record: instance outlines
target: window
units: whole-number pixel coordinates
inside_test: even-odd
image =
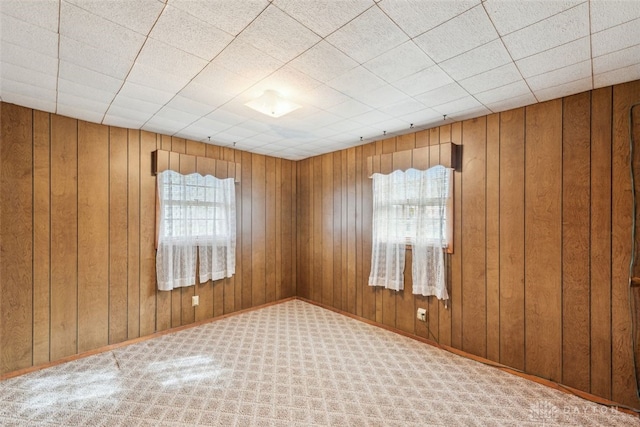
[[[373,209],[372,268],[369,280],[370,286],[383,286],[390,289],[403,290],[405,256],[406,246],[411,245],[414,252],[412,269],[413,279],[413,294],[434,295],[441,299],[448,299],[444,277],[444,250],[448,249],[452,234],[452,190],[451,170],[442,166],[436,166],[424,171],[410,169],[405,172],[399,170],[387,175],[373,174]]]
[[[158,285],[161,290],[169,290],[177,287],[195,285],[196,259],[199,258],[199,277],[201,282],[229,277],[235,273],[235,244],[236,240],[235,219],[235,189],[233,179],[218,179],[212,176],[202,176],[198,174],[183,175],[173,171],[166,171],[158,174],[158,198],[159,206],[158,229],[158,251],[156,261]]]

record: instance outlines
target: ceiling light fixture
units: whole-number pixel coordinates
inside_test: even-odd
[[[267,90],[259,97],[246,103],[245,105],[255,110],[268,116],[277,118],[289,113],[301,107],[301,106],[291,101],[285,99],[277,92],[273,90]]]

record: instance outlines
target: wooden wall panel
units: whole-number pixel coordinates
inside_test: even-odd
[[[49,330],[50,320],[50,183],[50,114],[34,110],[33,115],[33,269],[33,365],[44,364],[49,361],[50,336]],[[0,206],[5,206],[1,202]]]
[[[0,254],[0,303],[0,372],[21,369],[31,365],[33,356],[32,333],[33,329],[32,290],[31,283],[33,278],[32,257],[33,214],[32,185],[33,131],[32,125],[33,115],[29,108],[1,108],[0,116],[2,127],[0,138],[0,243],[1,249]],[[23,307],[18,313],[14,307]]]
[[[55,115],[51,117],[51,219],[51,300],[50,304],[51,322],[50,326],[51,340],[50,359],[55,360],[77,353],[77,335],[78,331],[77,318],[77,230],[77,219],[78,215],[77,202],[77,120]]]
[[[449,308],[451,312],[451,345],[457,348],[461,348],[462,342],[462,253],[462,230],[461,226],[462,220],[462,174],[461,170],[455,170],[453,174],[454,182],[453,190],[454,192],[454,253],[450,255],[450,274],[448,277],[450,297]],[[462,122],[452,124],[451,141],[461,146],[462,142]]]
[[[247,153],[142,131],[105,126],[2,103],[0,124],[2,164],[0,179],[0,240],[3,249],[0,253],[0,294],[0,375],[122,341],[231,312],[247,304],[246,309],[265,301],[265,284],[269,282],[269,300],[294,295],[296,288],[295,237],[296,167],[294,162]],[[238,224],[237,271],[233,278],[167,292],[157,292],[155,273],[155,252],[156,177],[152,173],[152,152],[162,148],[173,151],[167,155],[167,164],[184,174],[197,170],[196,155],[218,167],[225,176],[245,176],[237,187]],[[265,280],[263,260],[262,277],[255,274],[254,261],[267,258],[267,250],[273,261],[269,280]],[[207,311],[194,310],[190,299],[197,291],[202,291],[201,302],[208,304]],[[278,243],[267,245],[264,236],[267,230]],[[227,162],[236,160],[241,168]],[[252,294],[262,295],[252,302]],[[242,257],[248,257],[244,269]],[[221,294],[213,299],[214,290]]]
[[[500,362],[521,370],[525,370],[525,361],[524,276],[525,206],[524,201],[525,123],[525,109],[521,108],[501,113],[500,118],[500,231],[499,255],[500,259],[499,279],[500,283],[500,336],[505,338],[500,340]]]
[[[590,218],[590,160],[591,156],[590,143],[590,126],[591,92],[587,92],[565,98],[563,102],[562,169],[563,182],[562,195],[562,337],[562,383],[583,390],[590,390],[590,316],[588,310],[574,309],[578,307],[588,307],[590,302],[590,283],[585,278],[589,272]]]
[[[486,257],[486,326],[487,330],[486,357],[492,360],[500,360],[500,233],[500,131],[500,114],[493,114],[487,117],[486,175],[486,241],[485,245]]]
[[[110,238],[109,164],[102,160],[109,157],[109,135],[108,128],[79,120],[78,125],[78,351],[82,352],[109,344],[109,327],[116,331],[115,325],[110,324],[110,304],[115,299],[109,297],[109,290],[115,288],[109,286],[111,257],[105,255],[109,254]],[[119,320],[123,327],[121,341],[126,340],[126,313],[120,313]],[[126,310],[126,271],[124,271],[124,280],[122,288],[125,292],[123,310]],[[120,200],[118,204],[126,215],[126,200]],[[121,249],[125,258],[124,267],[126,270],[126,252]],[[126,137],[123,146],[126,160]],[[126,219],[122,229],[126,234]]]
[[[527,371],[539,376],[561,382],[562,366],[562,162],[562,99],[526,107],[525,182],[525,344],[525,366]]]

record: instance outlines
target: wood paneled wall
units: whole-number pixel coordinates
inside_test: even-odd
[[[296,285],[296,166],[294,162],[147,132],[100,125],[2,103],[0,153],[0,374],[56,360],[71,355],[295,295]],[[237,185],[237,271],[232,278],[164,292],[157,291],[155,279],[155,205],[156,179],[151,170],[151,153],[157,149],[171,150],[171,166],[189,172],[193,165],[179,163],[179,152],[240,163],[243,181]],[[191,295],[200,295],[200,305],[192,308]],[[224,176],[228,171],[217,171],[218,175]]]
[[[628,106],[640,100],[640,80],[496,114],[430,129],[304,160],[297,162],[298,237],[298,295],[371,320],[621,403],[638,408],[632,367],[631,325],[628,298],[628,269],[632,220],[629,168]],[[451,300],[448,309],[439,300],[411,295],[411,251],[408,252],[404,291],[398,292],[367,286],[371,252],[371,181],[367,175],[367,158],[375,154],[393,153],[381,167],[382,171],[405,167],[407,162],[438,164],[441,142],[462,144],[462,172],[455,172],[454,254],[448,256],[448,287]],[[410,159],[402,151],[429,146],[429,158]],[[414,319],[417,307],[428,309],[427,324]],[[636,115],[636,140],[640,142],[640,107]]]

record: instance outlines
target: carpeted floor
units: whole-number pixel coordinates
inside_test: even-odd
[[[549,388],[470,360],[301,301],[294,300],[239,315],[0,382],[0,426],[64,425],[113,426],[190,426],[194,425],[249,426],[331,425],[342,426],[597,426],[619,426],[640,425],[638,418]]]

